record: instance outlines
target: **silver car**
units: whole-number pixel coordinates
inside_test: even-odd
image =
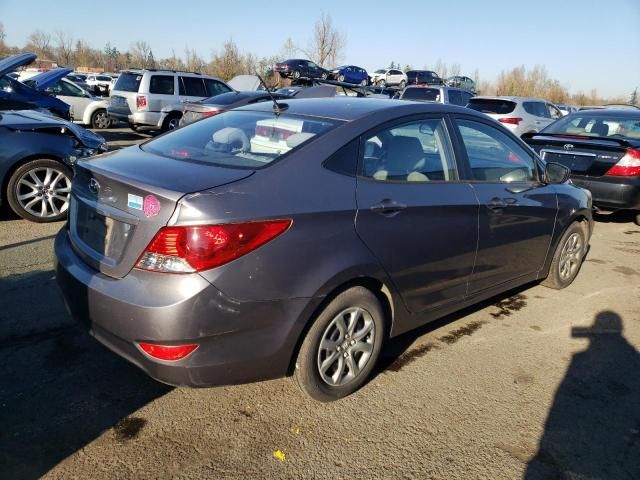
[[[183,103],[198,101],[222,93],[228,92],[233,90],[228,84],[216,78],[196,73],[155,70],[130,70],[122,72],[112,90],[108,110],[109,116],[127,122],[134,131],[142,127],[154,130],[168,131],[178,127],[183,108]]]
[[[459,88],[455,88],[444,86],[430,86],[426,87],[413,85],[405,88],[399,98],[403,100],[408,100],[440,103],[457,105],[462,106],[466,106],[469,101],[473,96],[472,92]]]

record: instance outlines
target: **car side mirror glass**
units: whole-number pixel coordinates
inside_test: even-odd
[[[565,182],[569,179],[571,172],[569,168],[563,165],[554,162],[550,162],[546,164],[544,175],[544,179],[545,183],[552,184],[561,184]]]

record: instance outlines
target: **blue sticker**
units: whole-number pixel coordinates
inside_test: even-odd
[[[143,198],[140,196],[135,195],[131,194],[128,194],[128,207],[140,210],[144,209],[143,208]]]

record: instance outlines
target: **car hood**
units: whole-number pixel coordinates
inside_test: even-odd
[[[6,111],[0,112],[0,127],[5,127],[11,130],[20,131],[28,131],[52,129],[59,129],[61,134],[66,130],[72,133],[78,140],[83,145],[88,148],[95,149],[99,149],[102,145],[106,145],[105,139],[101,136],[95,133],[85,129],[73,123],[54,116],[37,111],[31,110],[21,110],[17,111]]]
[[[27,65],[33,62],[37,57],[37,55],[33,53],[24,53],[20,54],[17,54],[0,61],[0,76],[4,76],[4,75],[13,71],[17,68],[21,66]]]
[[[258,90],[261,83],[260,79],[254,75],[238,75],[233,78],[227,82],[230,87],[237,91],[253,91]]]
[[[30,85],[34,88],[38,90],[43,90],[49,87],[68,74],[73,71],[71,68],[61,68],[52,70],[38,74],[28,79]]]

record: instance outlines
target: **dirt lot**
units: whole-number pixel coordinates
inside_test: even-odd
[[[532,285],[442,320],[387,344],[381,367],[368,385],[350,398],[328,405],[315,403],[301,394],[289,379],[211,389],[170,388],[151,379],[98,344],[69,318],[56,287],[52,266],[52,238],[62,224],[40,225],[2,217],[0,224],[0,478],[176,478],[239,479],[268,478],[547,479],[640,479],[640,229],[626,216],[604,217],[597,223],[589,255],[574,285],[560,292]],[[127,129],[108,133],[124,143],[136,140]]]

